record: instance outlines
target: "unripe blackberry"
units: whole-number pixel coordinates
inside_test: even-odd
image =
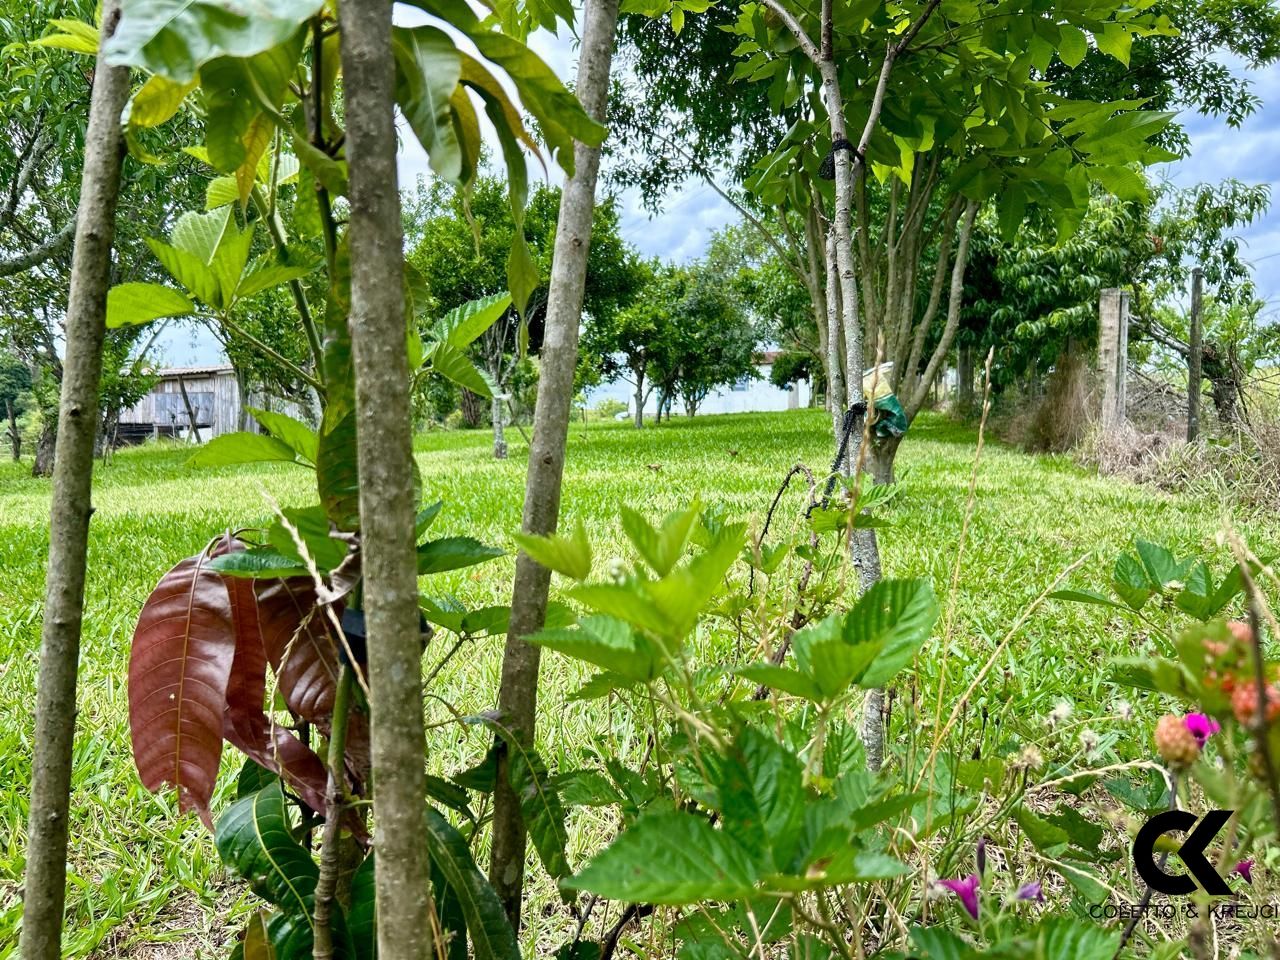
[[[1156,726],[1154,738],[1157,751],[1161,757],[1170,768],[1184,768],[1193,764],[1200,754],[1200,746],[1182,718],[1168,714],[1161,717]]]
[[[1252,678],[1247,679],[1241,678],[1232,692],[1231,697],[1233,714],[1238,722],[1247,727],[1251,727],[1256,720],[1259,703],[1257,682]],[[1280,690],[1273,684],[1267,684],[1267,695],[1266,723],[1270,724],[1280,717]]]

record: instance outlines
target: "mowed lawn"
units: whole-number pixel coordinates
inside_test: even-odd
[[[97,470],[75,763],[67,956],[220,956],[252,900],[219,866],[210,838],[194,817],[176,818],[173,797],[150,797],[138,783],[129,751],[125,683],[130,638],[141,602],[166,569],[222,531],[262,524],[274,509],[314,503],[313,474],[285,465],[199,470],[185,467],[186,449],[164,447],[123,451]],[[1228,561],[1215,539],[1225,507],[1089,475],[1063,458],[1034,457],[988,442],[954,604],[954,640],[946,665],[949,691],[963,690],[1017,617],[1069,563],[1087,557],[1071,584],[1102,584],[1116,552],[1140,536],[1211,560],[1220,573]],[[830,461],[829,419],[819,410],[703,418],[638,430],[617,423],[572,426],[563,515],[584,522],[594,538],[598,573],[612,556],[630,557],[620,537],[618,506],[627,504],[656,517],[701,497],[758,527],[783,475],[798,461],[822,474]],[[1051,762],[1070,762],[1084,726],[1100,736],[1102,760],[1142,757],[1158,703],[1139,703],[1135,720],[1116,716],[1117,690],[1105,681],[1105,659],[1138,649],[1138,632],[1100,610],[1049,601],[1033,614],[969,704],[1010,742],[1038,744]],[[29,478],[26,466],[0,466],[0,959],[15,952],[48,517],[49,483]],[[887,576],[930,576],[945,604],[955,562],[976,444],[976,431],[927,414],[914,425],[899,457],[902,491],[891,505],[881,542]],[[427,498],[447,504],[432,534],[466,534],[507,549],[521,516],[525,445],[511,429],[512,458],[495,463],[486,432],[425,433],[416,446]],[[467,715],[494,707],[502,638],[477,641],[440,674],[431,691],[429,765],[444,775],[477,762],[488,745],[482,730],[447,723],[452,709]],[[600,745],[627,750],[625,719],[600,702],[566,701],[586,672],[553,655],[545,661],[540,745],[553,769],[580,766],[585,753]],[[508,602],[513,560],[508,556],[477,568],[423,580],[424,592],[455,595],[469,606]],[[527,910],[529,955],[573,923],[543,880],[545,909]],[[569,854],[576,865],[608,837],[609,824],[590,813],[574,817]],[[1276,523],[1259,520],[1240,524],[1258,553],[1276,555]],[[940,666],[937,639],[921,658],[918,692],[930,704]],[[795,530],[804,493],[793,486],[775,521],[779,530]],[[1072,723],[1048,732],[1043,718],[1063,699],[1074,707]],[[237,758],[227,757],[219,808],[225,804]],[[979,734],[976,720],[961,730],[955,751]],[[448,645],[442,639],[424,661],[430,667]]]

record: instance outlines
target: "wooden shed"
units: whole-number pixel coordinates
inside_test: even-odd
[[[194,414],[195,425],[202,440],[241,429],[243,405],[238,383],[232,365],[202,366],[166,368],[157,371],[158,380],[149,394],[120,415],[118,443],[138,442],[149,437],[188,435],[191,424],[190,410]]]

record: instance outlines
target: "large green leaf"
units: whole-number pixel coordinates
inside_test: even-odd
[[[131,126],[148,128],[161,125],[173,117],[187,96],[195,87],[194,82],[186,83],[177,83],[161,75],[154,75],[148,79],[133,97],[128,108],[128,122]]]
[[[883,653],[883,641],[848,642],[844,635],[844,617],[835,613],[821,621],[807,626],[793,635],[792,644],[795,660],[799,668],[820,691],[823,700],[832,700],[841,696],[867,672],[873,662]]]
[[[442,178],[453,183],[459,180],[462,168],[462,158],[451,114],[451,98],[459,83],[461,68],[459,52],[449,36],[434,26],[394,27],[392,47],[397,69],[396,98],[398,105],[428,156],[433,170]]]
[[[147,244],[170,275],[176,280],[194,297],[211,307],[217,307],[220,294],[220,289],[216,275],[199,257],[153,238],[147,238]]]
[[[188,465],[205,467],[269,461],[295,462],[296,458],[295,450],[286,443],[274,437],[246,432],[232,432],[215,437],[201,447],[188,461]]]
[[[702,508],[701,504],[696,500],[684,511],[674,513],[665,519],[660,530],[655,529],[641,514],[624,505],[621,510],[623,528],[630,540],[647,564],[661,577],[668,575],[681,556]]]
[[[347,928],[351,938],[356,960],[376,960],[376,902],[375,879],[375,854],[371,852],[355,871],[350,884],[350,907],[348,911]]]
[[[113,36],[106,43],[105,52],[110,63],[139,67],[181,83],[191,82],[201,65],[218,56],[249,57],[289,40],[302,24],[321,8],[323,0],[274,0],[269,4],[247,0],[124,0],[122,17]]]
[[[190,254],[207,266],[211,263],[227,232],[236,229],[229,208],[220,208],[209,212],[188,211],[182,214],[174,225],[170,235],[170,242],[176,248]]]
[[[304,459],[314,464],[318,456],[318,437],[315,431],[294,418],[282,413],[248,407],[248,411],[271,436],[283,442]]]
[[[492,389],[489,382],[462,350],[446,342],[438,342],[431,349],[428,359],[432,371],[486,399],[492,398]]]
[[[436,338],[460,349],[468,346],[491,327],[506,311],[512,304],[510,293],[502,293],[469,301],[445,313],[434,325],[433,332]]]
[[[111,328],[142,324],[164,317],[184,316],[193,313],[195,309],[191,301],[180,292],[162,284],[139,282],[126,282],[111,288],[107,296],[106,327]]]
[[[307,262],[296,264],[285,264],[277,262],[273,258],[269,257],[256,262],[250,270],[243,275],[235,292],[236,299],[245,299],[253,296],[262,291],[296,279],[300,279],[315,271],[320,264],[313,262]]]
[[[323,424],[318,440],[316,466],[319,495],[329,517],[340,530],[356,530],[359,526],[359,482],[356,449],[356,415],[353,410],[336,421]],[[331,420],[326,413],[326,421]]]
[[[499,898],[475,864],[466,839],[437,812],[428,807],[426,840],[433,865],[439,869],[450,889],[458,897],[476,960],[520,960],[518,944]]]
[[[222,862],[249,884],[254,893],[276,906],[287,919],[301,921],[293,932],[289,946],[295,948],[304,943],[309,947],[314,928],[311,920],[318,869],[309,852],[294,839],[281,786],[278,781],[260,791],[236,801],[219,820],[215,833],[215,844]]]
[[[704,817],[681,811],[661,811],[642,816],[574,877],[562,881],[562,886],[621,901],[676,905],[690,904],[713,900],[732,900],[750,893],[758,877],[756,864],[736,840],[716,828]]]

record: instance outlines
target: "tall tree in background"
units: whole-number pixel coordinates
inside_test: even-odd
[[[91,98],[67,314],[67,340],[50,519],[50,543],[36,707],[36,723],[29,814],[21,951],[26,960],[56,960],[60,957],[66,871],[69,797],[76,716],[76,693],[91,500],[91,483],[108,290],[111,280],[111,257],[123,149],[120,116],[130,93],[129,68],[110,66],[99,52]],[[120,9],[116,0],[108,0],[103,10],[102,35],[109,40],[120,20]]]
[[[534,434],[529,456],[522,530],[525,535],[551,535],[557,529],[569,419],[592,237],[593,214],[600,148],[579,142],[574,148],[574,171],[565,184],[561,198],[543,344],[541,378],[534,418]],[[551,572],[522,551],[518,555],[499,699],[499,713],[519,744],[532,744],[535,733],[540,650],[523,639],[542,627],[546,613]],[[490,880],[502,899],[513,926],[519,928],[527,831],[519,797],[511,783],[509,754],[500,752],[495,792],[494,827]],[[619,0],[587,0],[576,92],[587,114],[598,121],[604,118]]]
[[[415,198],[410,201],[410,264],[420,273],[438,311],[448,310],[468,301],[497,294],[506,288],[505,266],[514,224],[505,196],[506,184],[494,176],[480,176],[468,196],[442,183],[420,184]],[[606,320],[635,297],[643,274],[636,252],[621,238],[618,206],[610,197],[593,206],[591,241],[586,267],[582,312],[588,317]],[[524,215],[523,229],[540,282],[531,291],[523,320],[529,356],[542,353],[549,308],[550,285],[543,281],[554,271],[553,251],[558,233],[557,212],[562,204],[562,189],[545,185],[536,187]],[[496,453],[500,446],[504,396],[509,396],[527,360],[521,353],[522,318],[513,307],[470,347],[473,358],[488,377],[494,398],[490,406]]]

